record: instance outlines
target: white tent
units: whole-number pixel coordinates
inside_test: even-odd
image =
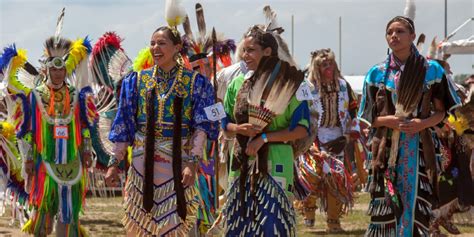
[[[349,83],[354,92],[360,95],[361,94],[362,94],[363,87],[365,76],[363,75],[353,75],[351,76],[343,76],[345,80]]]
[[[441,50],[443,54],[474,54],[474,36],[469,37],[471,38],[466,39],[449,42],[442,42],[440,45],[440,50]]]

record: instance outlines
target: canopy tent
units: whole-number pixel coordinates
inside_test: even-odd
[[[349,84],[355,93],[356,93],[360,95],[362,94],[363,87],[365,76],[363,75],[352,75],[350,76],[344,76],[344,78]]]
[[[474,35],[469,38],[450,42],[442,42],[439,47],[443,55],[446,54],[474,54]]]

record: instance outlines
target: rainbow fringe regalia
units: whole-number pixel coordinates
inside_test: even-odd
[[[23,160],[32,160],[34,165],[34,176],[27,176],[27,191],[29,191],[29,203],[32,213],[27,223],[22,227],[22,231],[36,235],[42,235],[51,233],[54,217],[58,214],[58,221],[66,225],[65,232],[67,236],[85,236],[85,231],[79,226],[79,214],[82,210],[86,192],[86,167],[82,163],[81,151],[85,149],[84,140],[90,138],[89,129],[96,123],[97,115],[92,94],[92,89],[81,85],[87,85],[87,57],[91,50],[90,40],[86,37],[70,43],[64,52],[68,54],[65,61],[66,77],[66,85],[57,90],[50,89],[46,84],[47,76],[27,69],[25,65],[27,64],[26,53],[22,50],[17,51],[14,45],[5,49],[1,59],[2,68],[6,68],[5,74],[8,79],[8,91],[21,99],[14,114],[17,137],[21,142],[20,149]],[[56,138],[56,127],[65,128],[65,136]],[[56,116],[58,108],[62,108],[62,113]],[[30,78],[34,83],[24,81]],[[30,89],[26,84],[35,85]],[[59,55],[46,55],[50,57]]]

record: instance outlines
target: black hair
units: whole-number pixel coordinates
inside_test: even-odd
[[[162,26],[155,30],[153,33],[154,34],[159,31],[161,31],[165,32],[168,38],[172,41],[174,45],[182,44],[183,43],[179,32],[176,30],[174,30],[167,26]]]
[[[414,34],[415,32],[415,28],[413,20],[407,17],[403,16],[397,16],[393,18],[387,23],[386,29],[387,31],[389,27],[392,23],[397,22],[399,22],[406,26],[409,30],[411,34]]]
[[[264,49],[270,47],[272,51],[271,56],[275,56],[278,57],[278,43],[274,36],[273,36],[271,32],[267,32],[261,29],[261,27],[257,25],[254,26],[249,28],[246,33],[245,33],[243,38],[246,39],[244,38],[252,37],[258,45],[259,45]]]

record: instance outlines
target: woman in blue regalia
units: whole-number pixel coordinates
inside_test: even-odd
[[[442,121],[445,117],[447,112],[460,104],[460,99],[456,94],[453,86],[446,78],[443,68],[436,61],[427,60],[419,54],[413,44],[416,35],[413,21],[409,17],[397,16],[388,22],[385,36],[388,45],[392,51],[384,62],[376,65],[370,69],[365,79],[362,98],[358,118],[371,126],[370,139],[372,163],[369,189],[372,199],[370,203],[368,212],[371,216],[371,220],[365,236],[429,236],[429,223],[431,216],[432,197],[434,192],[432,184],[435,178],[436,170],[435,159],[440,155],[434,144],[438,141],[437,137],[432,135],[432,128]],[[403,108],[412,107],[407,116],[397,116],[401,110],[400,105],[408,101],[412,101]],[[399,140],[391,140],[392,135],[400,132]],[[391,150],[391,146],[398,141],[398,149]],[[390,154],[397,154],[394,160],[390,160]],[[407,86],[406,82],[419,86],[417,90],[415,86]]]
[[[208,119],[204,109],[214,104],[214,92],[209,80],[196,72],[185,69],[180,59],[179,52],[182,46],[181,38],[177,29],[165,26],[158,28],[151,37],[150,50],[154,63],[154,67],[137,72],[133,72],[123,80],[118,111],[108,138],[115,143],[115,160],[111,162],[107,177],[108,182],[113,184],[117,179],[117,163],[125,157],[127,146],[132,146],[132,160],[128,175],[126,187],[124,224],[129,236],[185,236],[195,223],[198,204],[195,197],[197,191],[194,185],[197,163],[203,153],[203,144],[207,138],[217,139],[218,125]]]

